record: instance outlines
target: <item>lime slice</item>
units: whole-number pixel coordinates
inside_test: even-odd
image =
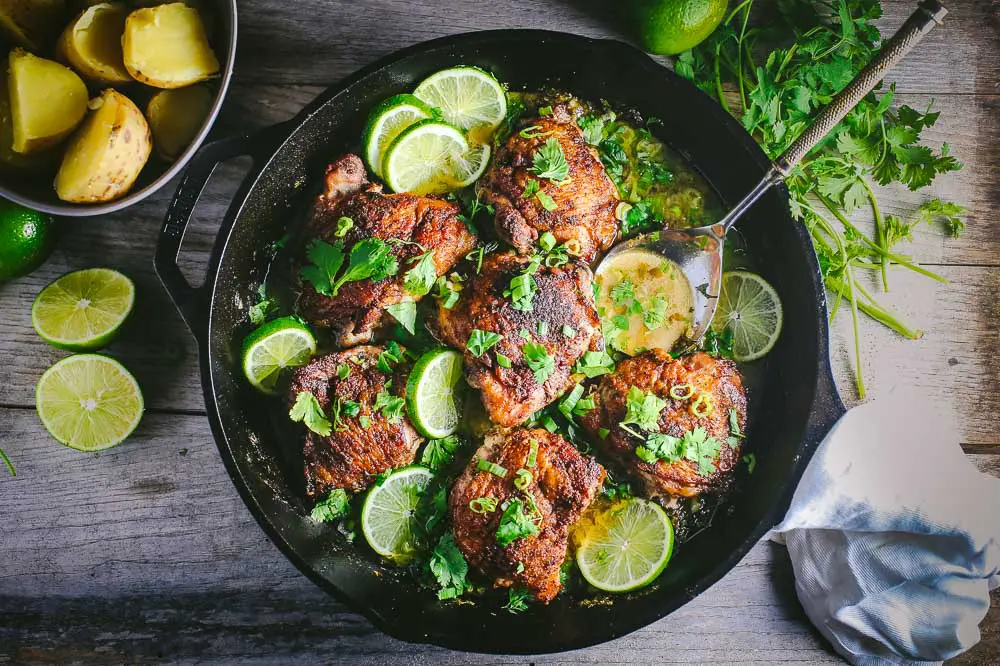
[[[36,408],[43,425],[56,440],[71,448],[83,451],[98,451],[112,447],[122,442],[134,431],[142,416],[144,407],[143,396],[135,379],[120,363],[108,357],[95,354],[78,354],[60,360],[43,373],[36,387]]]
[[[505,119],[507,111],[506,94],[499,82],[489,73],[476,67],[462,66],[440,71],[430,76],[418,85],[413,94],[431,106],[439,109],[444,119],[455,126],[467,131],[476,128],[494,129]]]
[[[406,390],[406,407],[411,420],[418,431],[423,435],[432,439],[439,439],[452,434],[459,427],[460,415],[458,385],[462,375],[462,356],[457,351],[446,349],[437,349],[426,353],[416,362],[408,380]]]
[[[634,498],[615,504],[596,517],[594,527],[588,530],[576,553],[576,561],[583,577],[594,587],[607,592],[626,592],[646,586],[655,580],[666,566],[671,556],[674,539],[673,526],[665,511],[657,504],[648,500]]]
[[[268,395],[277,394],[278,381],[284,369],[303,366],[308,363],[317,350],[317,343],[310,329],[293,316],[280,318],[263,325],[248,336],[244,341],[242,362],[244,374],[253,387]]]
[[[423,491],[433,477],[432,472],[426,468],[414,465],[394,471],[382,483],[371,488],[363,504],[361,515],[361,528],[366,540],[373,550],[381,556],[404,562],[412,557],[416,550],[416,522],[415,513]]]
[[[746,271],[730,271],[723,274],[721,293],[717,310],[712,323],[713,330],[721,331],[729,327],[733,334],[733,355],[735,360],[745,362],[760,359],[773,348],[781,332],[783,316],[780,298],[774,288],[759,275]]]
[[[464,134],[454,126],[435,120],[422,120],[403,130],[386,151],[383,164],[382,175],[391,189],[396,192],[409,192],[421,195],[445,193],[459,188],[453,174],[455,158],[466,155],[470,148]]]
[[[457,188],[467,187],[477,181],[485,171],[488,165],[491,153],[490,145],[485,143],[472,147],[467,153],[453,157],[451,162],[452,176]]]
[[[400,94],[389,98],[377,106],[370,115],[366,127],[363,140],[366,161],[371,171],[381,177],[382,160],[386,150],[391,143],[403,130],[421,120],[431,118],[433,114],[432,109],[418,98],[409,94]]]
[[[113,339],[133,308],[135,297],[135,288],[133,282],[123,274],[107,268],[96,268],[72,272],[62,276],[44,288],[38,295],[32,305],[32,323],[39,336],[48,343],[60,349],[71,351],[94,351],[106,347]]]

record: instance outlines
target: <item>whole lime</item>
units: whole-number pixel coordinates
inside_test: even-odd
[[[38,268],[50,255],[54,247],[56,236],[56,224],[52,217],[9,201],[0,200],[0,282],[23,276]]]
[[[662,55],[675,55],[690,49],[702,42],[716,29],[726,13],[728,0],[635,0],[635,7],[640,37],[645,48],[650,52]]]

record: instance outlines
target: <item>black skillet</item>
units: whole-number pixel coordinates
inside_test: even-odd
[[[766,157],[738,123],[702,92],[627,44],[546,31],[514,30],[461,34],[417,45],[377,62],[323,93],[294,119],[251,136],[223,140],[204,146],[191,162],[170,205],[156,249],[155,270],[199,343],[206,409],[225,464],[245,502],[272,540],[307,577],[397,638],[469,651],[499,653],[545,653],[580,648],[616,638],[660,619],[699,594],[729,571],[782,515],[799,478],[819,442],[844,411],[829,368],[827,312],[818,264],[806,229],[788,215],[787,191],[780,185],[764,196],[740,227],[762,275],[777,288],[785,308],[784,330],[776,347],[758,367],[761,377],[754,385],[748,447],[757,457],[756,470],[731,497],[728,510],[718,512],[710,527],[676,549],[672,562],[654,585],[638,593],[616,597],[613,604],[581,604],[579,596],[563,595],[547,606],[536,605],[518,616],[501,611],[499,595],[470,604],[440,602],[411,576],[344,542],[334,529],[311,522],[301,496],[301,469],[289,463],[298,444],[269,419],[267,404],[242,378],[239,347],[248,327],[246,313],[269,266],[269,245],[278,239],[315,191],[301,184],[318,182],[327,163],[357,146],[368,110],[388,95],[409,91],[429,73],[458,64],[480,65],[516,90],[565,89],[585,99],[604,99],[664,120],[657,134],[695,166],[729,206],[751,189],[771,166]],[[251,155],[253,166],[236,193],[220,229],[205,285],[194,289],[183,279],[176,263],[180,243],[198,197],[218,163],[240,155]]]

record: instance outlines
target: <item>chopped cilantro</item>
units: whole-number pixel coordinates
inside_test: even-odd
[[[355,244],[349,255],[347,268],[335,279],[344,262],[344,252],[340,242],[332,245],[321,240],[313,240],[307,248],[307,258],[311,263],[301,269],[302,279],[311,283],[319,294],[336,297],[341,286],[348,282],[370,279],[375,282],[398,273],[398,263],[391,252],[391,246],[382,239],[368,238]]]
[[[624,279],[614,285],[611,291],[611,297],[613,302],[617,305],[626,305],[632,302],[634,298],[634,284],[628,279]]]
[[[347,379],[351,371],[351,367],[346,363],[338,365],[337,372],[338,379],[343,380]]]
[[[277,309],[278,304],[276,300],[268,296],[266,283],[261,283],[258,290],[259,301],[248,309],[248,318],[253,325],[258,326],[262,324],[267,320],[269,315]]]
[[[613,371],[615,367],[614,360],[603,350],[601,351],[587,351],[583,355],[575,364],[573,370],[576,373],[581,373],[589,378],[593,378],[607,374]]]
[[[310,514],[311,519],[317,522],[332,522],[348,514],[350,509],[349,497],[344,489],[334,489],[324,498],[317,502]]]
[[[374,407],[375,411],[381,410],[382,415],[389,421],[395,421],[401,418],[405,404],[404,398],[393,395],[384,390],[376,394],[376,401]]]
[[[476,329],[472,329],[466,347],[474,356],[479,357],[483,355],[486,351],[498,343],[503,340],[503,336],[493,332]]]
[[[443,534],[434,548],[428,562],[428,566],[439,586],[438,598],[442,600],[456,598],[462,595],[470,586],[466,580],[468,569],[467,562],[455,543],[452,533],[450,531]]]
[[[642,311],[644,326],[651,331],[661,327],[665,323],[668,304],[666,299],[660,296],[654,296],[647,307]]]
[[[634,386],[630,388],[626,401],[626,416],[620,425],[635,424],[640,428],[650,432],[655,432],[659,430],[658,422],[660,414],[666,405],[666,401],[662,400],[653,393],[646,393]]]
[[[436,283],[437,291],[436,295],[442,307],[446,309],[452,309],[459,299],[461,290],[458,280],[449,279],[442,275],[438,278]],[[452,274],[457,278],[457,274]]]
[[[387,375],[393,373],[393,365],[402,361],[404,357],[404,353],[398,343],[394,341],[390,341],[384,350],[379,353],[376,365],[379,370]]]
[[[297,394],[295,401],[289,413],[289,418],[295,422],[303,422],[309,430],[324,437],[330,435],[332,430],[332,423],[327,418],[316,397],[308,391],[302,391]]]
[[[531,592],[526,589],[511,587],[508,592],[508,602],[502,607],[507,611],[514,614],[522,612],[528,609],[527,602],[533,598]]]
[[[437,278],[437,271],[434,259],[434,250],[429,250],[415,257],[413,265],[404,275],[404,288],[406,292],[415,297],[419,297],[429,293]]]
[[[455,453],[459,447],[460,441],[456,435],[451,435],[441,439],[432,439],[428,441],[423,450],[421,457],[421,464],[433,470],[436,470],[447,465],[453,460]]]
[[[756,458],[755,454],[751,452],[752,453],[748,453],[742,457],[742,461],[747,465],[747,470],[750,475],[754,472],[756,465]]]
[[[534,153],[531,172],[540,178],[556,181],[562,181],[569,177],[569,166],[567,162],[560,142],[554,137],[546,140],[544,144]]]
[[[555,368],[555,360],[547,351],[543,345],[531,342],[527,342],[520,348],[527,364],[534,374],[535,381],[540,385],[544,384]]]
[[[404,301],[386,306],[385,310],[395,319],[399,322],[408,333],[415,334],[415,324],[417,312],[417,307],[415,302],[411,301]]]
[[[501,548],[505,548],[515,540],[539,534],[539,528],[535,521],[540,515],[535,507],[530,513],[526,513],[526,504],[520,499],[515,498],[509,501],[500,519],[496,535],[497,541]]]

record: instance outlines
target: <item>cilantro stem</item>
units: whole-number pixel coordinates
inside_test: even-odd
[[[720,70],[721,48],[721,42],[715,46],[715,55],[713,67],[716,92],[720,105],[724,108],[726,112],[732,114],[732,112],[725,98],[721,80]]]
[[[2,459],[6,466],[9,472],[12,477],[16,477],[16,473],[15,469],[13,465],[4,451],[0,448],[0,459]]]
[[[883,217],[877,200],[874,192],[864,177],[859,179],[866,191],[871,205],[874,217],[876,235],[878,244],[887,252],[891,249],[886,245],[886,241]],[[880,263],[881,265],[881,275],[884,292],[888,292],[887,272],[888,260],[886,256],[882,255]]]
[[[928,270],[900,255],[888,251],[873,241],[852,223],[839,211],[831,201],[817,192],[816,196],[845,227],[854,233],[875,252],[894,263],[907,268],[919,274],[923,275],[943,284],[949,284],[948,279]]]

